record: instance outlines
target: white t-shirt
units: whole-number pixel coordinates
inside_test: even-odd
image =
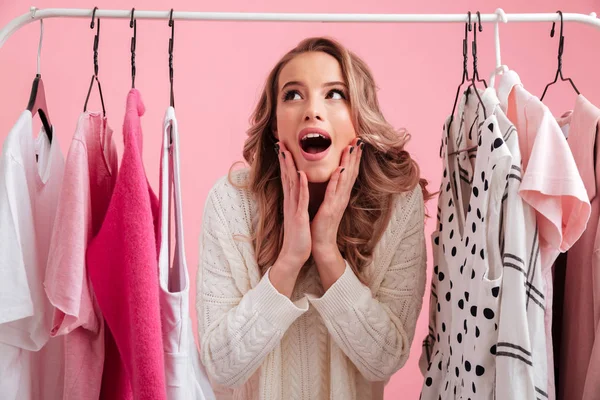
[[[161,159],[160,204],[161,215],[160,220],[160,239],[159,274],[161,317],[163,336],[166,387],[168,400],[214,400],[215,396],[208,380],[194,340],[189,309],[189,278],[185,254],[183,222],[181,204],[181,196],[179,158],[178,127],[173,107],[169,107],[164,118],[163,143]],[[174,219],[175,245],[171,246],[170,226],[171,208],[174,204]],[[174,262],[170,268],[170,259]],[[171,194],[174,200],[171,204]]]
[[[0,163],[0,398],[25,400],[30,399],[62,399],[63,349],[63,338],[49,340],[52,318],[52,307],[45,294],[43,281],[52,230],[64,168],[64,159],[55,135],[51,145],[43,128],[35,139],[32,130],[32,113],[25,110],[11,130],[3,145]]]

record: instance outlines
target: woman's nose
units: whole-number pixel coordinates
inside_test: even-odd
[[[323,113],[321,105],[317,104],[319,103],[314,101],[309,103],[305,111],[304,119],[305,121],[316,120],[323,121]]]

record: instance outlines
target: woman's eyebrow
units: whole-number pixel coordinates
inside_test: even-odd
[[[299,81],[288,81],[282,86],[281,90],[283,90],[288,86],[300,86],[305,87],[304,83],[303,83]]]
[[[299,86],[306,87],[306,86],[303,82],[299,81],[288,81],[290,82],[286,82],[282,87],[281,90],[283,90],[288,86]],[[323,83],[323,87],[340,86],[342,86],[347,87],[347,86],[344,82],[338,81],[334,81],[330,82]]]
[[[332,82],[328,82],[323,85],[323,87],[340,86],[342,86],[347,87],[347,86],[344,82],[338,81],[334,81]]]

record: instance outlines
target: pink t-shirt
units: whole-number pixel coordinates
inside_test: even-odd
[[[599,143],[600,109],[593,105],[583,96],[579,94],[572,113],[558,122],[568,131],[568,143],[585,186],[588,198],[591,203],[591,215],[586,230],[568,253],[565,272],[562,327],[560,350],[559,379],[559,399],[570,400],[596,400],[600,391],[600,232],[600,198],[597,191],[600,186],[600,147]]]
[[[106,216],[98,234],[88,246],[87,255],[88,271],[97,299],[106,322],[105,329],[110,331],[118,349],[118,355],[107,352],[103,379],[102,398],[111,399],[166,400],[164,361],[159,298],[157,251],[155,231],[158,215],[158,200],[148,183],[142,160],[142,135],[140,118],[145,110],[138,90],[132,89],[128,95],[123,131],[124,151],[120,169]]]
[[[569,249],[580,237],[584,231],[589,218],[591,209],[585,187],[568,144],[560,127],[547,107],[536,97],[525,90],[516,72],[508,71],[503,75],[498,88],[498,92],[502,107],[517,130],[522,157],[524,173],[519,191],[521,198],[536,210],[540,245],[540,254],[546,290],[545,319],[545,326],[548,360],[548,399],[555,399],[555,387],[553,369],[552,316],[553,283],[552,266],[559,254]]]
[[[65,364],[64,399],[97,400],[100,395],[104,358],[104,322],[88,280],[85,258],[88,243],[99,230],[107,210],[117,175],[118,161],[116,149],[111,130],[102,114],[85,112],[80,116],[67,158],[52,238],[44,283],[47,296],[55,308],[51,332],[51,336],[65,335]]]

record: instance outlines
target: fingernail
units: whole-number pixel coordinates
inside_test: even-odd
[[[345,168],[342,168],[340,172],[340,175],[343,171],[344,173]]]
[[[360,147],[362,151],[364,149],[365,143],[363,143],[365,142],[361,143]]]
[[[357,146],[360,146],[363,142],[362,138],[361,140],[360,138],[357,142]]]
[[[352,146],[349,152],[349,154],[353,154],[352,153],[354,149],[354,146]]]
[[[274,147],[274,149],[277,155],[279,154],[280,148],[279,150],[279,145],[276,144]]]
[[[297,171],[298,176],[300,176],[300,171]]]
[[[283,152],[281,153],[284,159],[286,158],[285,153],[286,152]]]

